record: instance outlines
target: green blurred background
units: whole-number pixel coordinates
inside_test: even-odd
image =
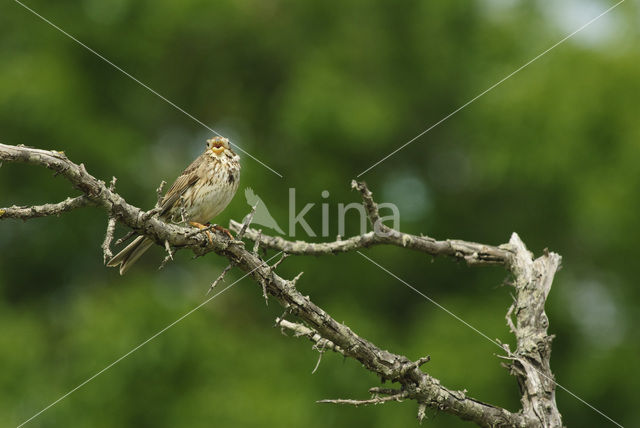
[[[320,203],[330,203],[331,218],[336,219],[337,204],[360,201],[348,184],[356,175],[610,6],[607,1],[273,1],[171,1],[93,0],[48,2],[37,0],[28,5],[281,173],[282,179],[243,155],[241,189],[252,187],[286,231],[289,187],[297,188],[297,204],[316,203],[307,218],[319,234],[321,221]],[[546,306],[555,338],[551,364],[558,382],[623,425],[640,426],[638,405],[640,341],[638,336],[640,169],[640,95],[639,8],[627,1],[607,15],[363,176],[379,201],[393,202],[400,208],[402,231],[500,244],[515,230],[538,256],[546,246],[565,257]],[[173,426],[416,426],[416,404],[411,401],[361,409],[314,404],[320,398],[363,397],[380,381],[353,361],[327,353],[313,376],[317,355],[306,340],[283,337],[273,325],[282,310],[273,300],[266,305],[255,282],[243,281],[35,419],[29,426],[54,427]],[[226,264],[213,254],[195,260],[184,251],[162,271],[156,270],[164,252],[156,247],[124,277],[103,266],[101,248],[107,217],[100,209],[87,208],[55,218],[0,223],[0,425],[14,427],[203,301],[209,285]],[[172,181],[200,151],[211,133],[12,1],[0,6],[0,141],[62,151],[102,180],[118,177],[117,189],[131,204],[152,208],[160,180]],[[279,267],[285,278],[305,271],[297,286],[330,314],[382,347],[415,359],[428,353],[433,360],[424,368],[450,388],[466,388],[471,396],[515,411],[520,407],[517,383],[500,365],[499,349],[354,253],[328,257],[291,257]],[[511,300],[503,268],[476,268],[395,248],[374,248],[365,253],[491,337],[513,344],[503,318]],[[53,202],[77,194],[66,181],[41,168],[5,163],[0,170],[0,206]],[[567,426],[615,426],[561,389],[556,397]],[[216,222],[240,219],[250,210],[241,192]],[[470,424],[430,410],[428,426],[457,427]],[[357,219],[353,217],[347,232],[358,233]],[[331,219],[330,235],[336,237],[337,223]],[[234,269],[225,284],[241,277]]]

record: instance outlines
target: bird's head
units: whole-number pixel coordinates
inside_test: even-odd
[[[220,157],[225,155],[225,153],[233,157],[235,154],[230,147],[229,140],[226,138],[218,136],[207,140],[207,150],[209,150],[213,153],[215,157]]]

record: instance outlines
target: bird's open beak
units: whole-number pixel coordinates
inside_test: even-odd
[[[214,154],[219,155],[223,152],[224,152],[225,148],[221,146],[222,147],[212,147],[211,150]]]

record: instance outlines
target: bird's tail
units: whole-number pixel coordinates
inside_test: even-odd
[[[143,236],[139,236],[126,247],[111,259],[108,261],[107,266],[112,267],[120,266],[119,272],[121,276],[153,245],[153,241]]]

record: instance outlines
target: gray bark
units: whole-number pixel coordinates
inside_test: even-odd
[[[156,217],[157,210],[144,211],[126,202],[114,189],[115,179],[110,187],[87,172],[83,165],[72,162],[61,152],[0,144],[0,161],[18,162],[47,167],[68,180],[82,195],[59,203],[28,207],[0,208],[0,220],[14,218],[25,220],[41,216],[56,215],[91,204],[107,212],[109,220],[103,249],[105,256],[109,251],[115,221],[119,222],[167,249],[171,257],[173,249],[191,249],[197,256],[213,252],[227,259],[231,265],[250,273],[250,277],[269,295],[275,299],[302,323],[278,320],[280,326],[312,341],[319,351],[331,350],[359,361],[368,370],[387,380],[399,383],[400,389],[371,388],[374,398],[367,400],[322,400],[330,403],[362,405],[413,399],[419,404],[418,416],[421,420],[427,407],[454,415],[484,427],[561,427],[561,417],[555,402],[555,384],[550,366],[551,337],[547,335],[548,319],[544,311],[545,302],[561,257],[553,252],[534,259],[515,233],[508,244],[494,246],[458,240],[438,240],[428,237],[401,233],[380,223],[377,208],[371,193],[364,183],[353,182],[352,186],[360,192],[374,232],[335,242],[319,244],[289,241],[276,237],[266,236],[245,225],[244,235],[261,246],[299,255],[316,255],[358,250],[374,245],[393,245],[433,255],[442,255],[463,260],[470,265],[502,265],[512,273],[514,278],[515,300],[507,315],[508,323],[517,340],[517,349],[512,352],[505,346],[511,373],[515,375],[522,390],[522,410],[515,413],[467,396],[465,392],[452,390],[442,386],[439,380],[422,371],[421,366],[429,360],[427,356],[414,362],[402,355],[386,351],[352,331],[349,327],[337,321],[297,290],[296,283],[300,275],[290,280],[280,277],[275,271],[277,264],[269,265],[254,251],[246,250],[243,242],[230,239],[223,234],[214,234],[211,243],[206,235],[190,228],[164,223]],[[231,228],[237,231],[244,226],[232,221]]]

